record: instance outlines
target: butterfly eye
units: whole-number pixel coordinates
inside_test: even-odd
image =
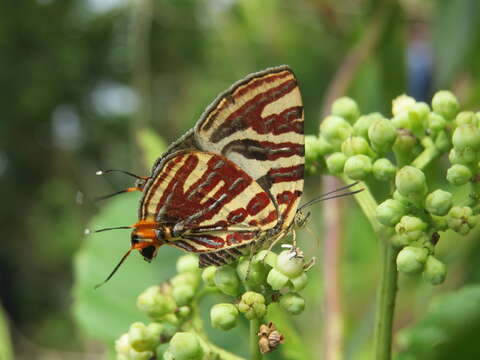
[[[131,241],[132,246],[137,244],[141,241],[140,240],[139,236],[133,233],[132,232]]]

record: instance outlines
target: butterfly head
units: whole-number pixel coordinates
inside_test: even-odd
[[[134,228],[131,234],[131,250],[138,250],[147,262],[150,262],[156,255],[158,251],[159,247],[166,243],[165,238],[165,230],[160,226],[153,224],[137,223]]]
[[[294,221],[294,225],[297,229],[301,229],[305,227],[307,221],[310,216],[310,212],[306,212],[299,210],[298,210],[295,216]]]

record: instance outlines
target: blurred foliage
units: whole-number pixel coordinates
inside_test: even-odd
[[[4,311],[2,307],[0,307],[0,358],[4,360],[9,360],[13,359],[13,351],[9,332],[9,328],[6,316]]]
[[[476,343],[471,341],[477,336],[480,329],[480,285],[472,285],[464,287],[460,290],[440,296],[430,305],[429,309],[415,325],[404,330],[399,334],[398,341],[400,352],[398,358],[400,360],[418,359],[433,360],[441,360],[452,359],[454,354],[455,358],[466,359],[475,359],[480,357],[480,350]]]
[[[150,33],[145,45],[150,67],[139,61],[132,26],[132,7],[146,1],[36,0],[0,2],[0,82],[2,90],[0,132],[0,180],[2,188],[0,270],[0,293],[5,307],[19,335],[14,336],[18,352],[32,359],[46,350],[61,352],[61,358],[69,358],[66,352],[100,351],[90,346],[93,336],[111,342],[132,321],[140,318],[133,305],[133,296],[150,283],[170,275],[175,250],[164,250],[154,264],[146,264],[134,253],[112,282],[94,292],[92,285],[102,280],[128,245],[129,234],[120,232],[100,234],[82,240],[83,227],[92,216],[91,226],[127,225],[135,220],[137,195],[132,194],[97,205],[90,198],[129,186],[130,180],[118,175],[94,177],[97,168],[118,168],[146,174],[150,163],[137,148],[139,131],[154,131],[169,143],[190,127],[218,93],[248,73],[286,62],[297,72],[305,105],[306,133],[316,133],[324,95],[344,57],[361,42],[383,0],[340,1],[318,0],[257,1],[253,0],[153,1],[151,22],[144,24]],[[436,88],[451,87],[466,108],[480,109],[480,13],[478,0],[407,0],[395,2],[377,46],[356,73],[348,93],[359,102],[363,112],[389,109],[391,98],[404,91],[415,92],[411,78],[420,80],[424,74],[426,85],[421,92],[427,99]],[[368,358],[375,286],[378,281],[377,248],[368,225],[356,208],[347,208],[344,221],[347,235],[343,265],[348,359]],[[446,285],[434,290],[412,279],[402,279],[396,325],[400,328],[421,318],[430,300],[442,292],[480,281],[478,266],[480,245],[475,239],[458,241],[443,238],[438,253],[451,269]],[[323,290],[321,265],[305,294],[309,304],[297,324],[313,353],[321,353]],[[75,284],[76,305],[75,318],[80,319],[81,333],[70,315],[72,279],[71,260],[78,249],[75,266],[88,265]],[[306,231],[299,242],[305,250],[321,256],[321,249]],[[132,80],[147,73],[147,104]],[[309,226],[321,237],[321,212],[317,210]],[[139,119],[138,104],[151,107],[150,118]],[[318,195],[318,179],[311,179],[307,193]],[[429,169],[433,184],[441,169]],[[468,331],[464,337],[475,344],[473,333]],[[164,147],[143,137],[150,147]],[[216,334],[220,342],[233,341]],[[421,64],[421,75],[413,72]],[[26,346],[24,336],[33,344]],[[465,295],[462,301],[472,301]]]

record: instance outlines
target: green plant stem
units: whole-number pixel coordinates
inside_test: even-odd
[[[217,346],[210,342],[207,342],[209,349],[210,347],[211,352],[215,353],[218,357],[215,359],[228,360],[245,360],[244,358],[240,357],[237,356]],[[205,339],[201,339],[204,340],[205,342]]]
[[[389,360],[391,355],[392,333],[392,328],[394,315],[397,286],[397,279],[396,258],[398,250],[393,248],[390,244],[389,238],[392,231],[384,227],[377,221],[375,215],[377,203],[366,184],[362,184],[365,190],[355,195],[356,200],[370,222],[377,237],[382,248],[382,259],[381,270],[382,278],[378,291],[374,339],[374,349],[375,359],[380,360]],[[348,178],[343,177],[346,182]]]
[[[421,169],[425,168],[431,161],[440,155],[440,153],[436,146],[432,144],[424,149],[424,151],[410,164],[420,169]]]
[[[354,195],[354,197],[357,202],[369,221],[375,233],[378,234],[382,233],[384,229],[380,223],[376,219],[376,209],[378,205],[371,192],[367,184],[363,183],[351,189],[352,191],[362,189],[364,190]],[[350,179],[343,174],[341,177],[343,181],[347,184],[353,183]]]
[[[376,360],[387,360],[391,358],[392,331],[394,315],[397,286],[397,277],[396,258],[399,250],[393,247],[389,241],[382,241],[381,244],[383,252],[382,276],[377,301],[376,317],[374,339],[374,355]]]
[[[192,321],[184,327],[184,330],[195,332],[199,337],[202,343],[208,348],[210,353],[215,359],[222,360],[246,360],[219,347],[214,344],[209,340],[205,331],[203,327],[203,323],[199,314],[198,313],[198,306],[192,306]],[[200,298],[209,292],[210,291],[205,291]]]
[[[250,340],[249,338],[250,346],[250,359],[253,360],[261,360],[263,357],[260,351],[258,343],[258,333],[260,325],[260,320],[258,319],[252,319],[254,320],[250,320]]]

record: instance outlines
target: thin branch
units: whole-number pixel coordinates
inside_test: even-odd
[[[325,237],[323,270],[325,287],[325,320],[324,359],[338,360],[342,359],[343,339],[342,279],[341,274],[341,259],[343,252],[343,239],[342,222],[343,214],[340,199],[334,199],[324,204],[325,228],[326,226]],[[328,192],[340,187],[340,181],[332,176],[327,176],[324,182],[325,187],[324,192]]]
[[[387,19],[386,13],[390,4],[390,0],[384,0],[381,4],[376,12],[372,16],[372,21],[369,23],[361,40],[344,59],[333,78],[328,88],[324,97],[321,113],[322,118],[328,114],[332,104],[336,99],[346,94],[361,66],[373,52],[377,44]]]

